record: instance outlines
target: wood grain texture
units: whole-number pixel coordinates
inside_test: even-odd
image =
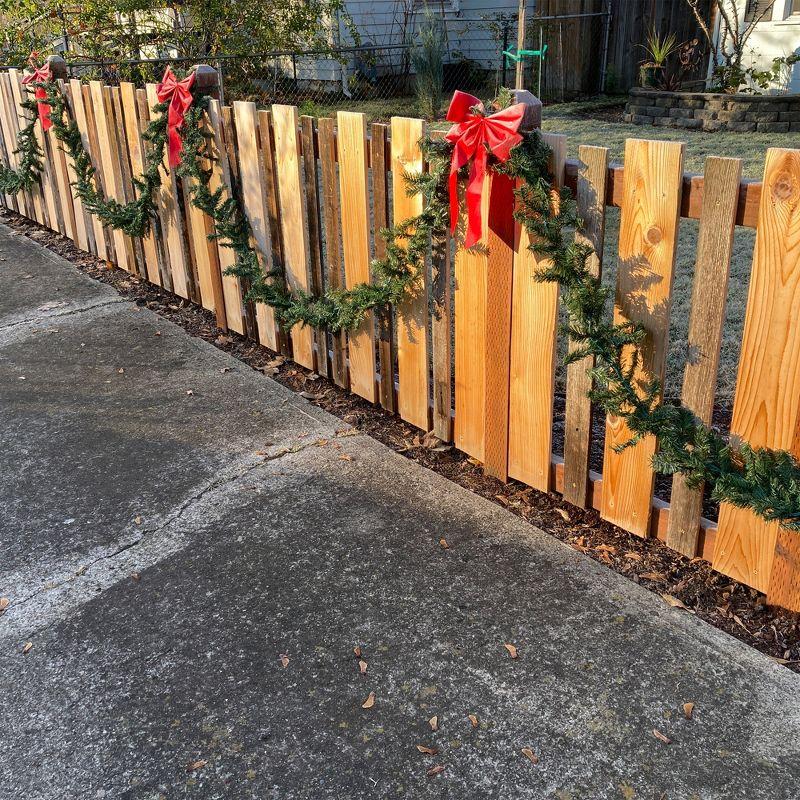
[[[387,251],[385,239],[381,235],[381,230],[389,228],[389,199],[388,170],[391,169],[388,136],[389,125],[381,123],[372,123],[370,131],[370,158],[372,181],[374,254],[376,259],[384,258]],[[381,406],[392,413],[397,410],[395,387],[396,350],[394,342],[394,310],[390,307],[376,309],[376,320],[378,331],[378,354],[380,377],[379,391]]]
[[[275,159],[275,149],[271,110],[258,110],[259,134],[263,166],[268,223],[271,247],[272,268],[281,272],[272,280],[285,282],[285,259],[283,251],[283,240],[280,224],[280,214],[279,191],[277,181],[277,167]],[[276,322],[276,336],[279,351],[286,356],[291,355],[289,334]]]
[[[370,240],[368,170],[366,132],[366,115],[347,111],[337,114],[338,137],[337,137],[345,282],[347,289],[370,280]],[[375,379],[375,330],[373,314],[369,312],[358,329],[349,333],[348,344],[351,390],[373,403],[378,401],[378,392]]]
[[[318,141],[322,187],[322,213],[325,249],[326,285],[332,289],[341,287],[344,283],[342,270],[340,212],[335,123],[332,118],[320,118],[318,122]],[[334,382],[344,388],[349,388],[349,378],[347,360],[347,341],[345,331],[331,334],[331,371]]]
[[[66,154],[55,133],[55,129],[51,127],[46,135],[48,142],[51,172],[56,190],[57,201],[59,205],[59,215],[61,223],[61,232],[68,238],[75,242],[76,236],[75,210],[72,195],[71,179],[68,170]],[[37,218],[41,215],[41,205],[37,198],[38,192],[32,191],[34,206],[34,213]]]
[[[741,161],[737,159],[708,157],[705,166],[705,201],[700,220],[688,336],[688,358],[684,374],[681,403],[706,424],[711,424],[728,288],[728,281],[735,226],[735,218],[741,174]],[[688,489],[684,477],[678,474],[673,477],[667,544],[690,558],[696,555],[702,506],[702,488]]]
[[[212,98],[209,102],[208,113],[210,130],[212,135],[209,141],[211,161],[211,176],[209,187],[213,193],[222,188],[226,199],[232,195],[232,179],[229,166],[220,102]],[[242,298],[242,288],[239,280],[235,275],[226,274],[227,269],[235,264],[235,256],[231,248],[219,246],[218,251],[226,323],[229,328],[241,334],[245,334],[246,328],[244,305]]]
[[[159,202],[162,233],[165,259],[169,267],[169,276],[171,280],[171,291],[183,297],[188,297],[188,279],[189,261],[184,245],[183,229],[184,221],[178,197],[177,184],[174,172],[168,168],[166,149],[161,169],[161,185],[157,191]],[[152,110],[158,103],[155,84],[146,84],[148,102]]]
[[[636,140],[628,139],[625,148],[625,192],[620,219],[619,260],[614,316],[616,322],[632,321],[641,324],[646,331],[635,379],[641,381],[654,377],[663,381],[667,348],[670,305],[678,232],[684,145],[676,142]],[[640,536],[646,536],[648,532],[654,477],[651,462],[656,446],[655,437],[647,437],[635,446],[616,453],[614,447],[629,441],[631,434],[623,418],[608,416],[606,426],[603,474],[602,518]]]
[[[133,178],[141,178],[145,169],[145,151],[141,134],[142,127],[139,115],[136,87],[131,82],[121,82],[120,87],[120,95],[124,133],[127,144]],[[141,240],[144,274],[150,282],[160,284],[158,246],[156,240],[155,222],[151,222],[150,228]],[[131,191],[134,197],[139,193],[135,188]]]
[[[3,72],[0,76],[2,83],[5,100],[9,113],[9,121],[11,126],[12,152],[16,149],[18,133],[28,120],[28,113],[21,106],[17,98],[22,96],[19,86],[14,90],[14,84],[21,80],[17,70],[9,70]],[[35,218],[35,213],[30,192],[22,189],[16,196],[20,213],[31,218]],[[45,153],[40,126],[37,126],[35,134],[40,146]],[[15,169],[20,164],[21,154],[14,154]],[[44,218],[44,224],[50,227],[49,215],[43,210]],[[39,188],[42,198],[45,177],[43,173]],[[46,158],[43,166],[47,168]]]
[[[430,316],[432,361],[432,391],[433,397],[432,420],[432,428],[434,435],[443,441],[451,441],[453,437],[453,427],[452,390],[453,380],[452,345],[453,329],[451,246],[449,231],[445,231],[439,236],[432,237],[431,250],[431,292],[432,312]]]
[[[81,135],[82,145],[89,156],[93,167],[97,170],[98,159],[92,145],[92,139],[85,106],[88,87],[84,87],[78,79],[71,79],[70,84],[73,111],[76,124]],[[86,213],[87,222],[87,236],[90,246],[90,250],[100,258],[106,260],[105,234],[102,225],[96,216]],[[100,184],[100,176],[96,173],[94,178],[95,184],[102,191]]]
[[[69,186],[69,194],[72,200],[74,210],[75,240],[78,247],[84,251],[92,252],[91,233],[91,223],[86,212],[82,201],[73,190],[72,186]],[[74,121],[76,118],[75,103],[73,99],[72,87],[70,82],[62,82],[62,88],[69,113]],[[67,169],[68,185],[76,179],[73,159],[65,154]]]
[[[293,106],[273,105],[272,111],[282,230],[287,283],[290,289],[309,291],[311,283],[308,255],[308,238],[302,182],[297,108]],[[313,329],[298,324],[293,327],[291,336],[294,361],[310,369],[315,369]]]
[[[322,240],[317,166],[315,121],[313,117],[304,115],[300,117],[301,127],[301,136],[306,205],[306,217],[308,221],[309,251],[311,262],[310,266],[311,292],[316,295],[321,295],[324,290],[322,255]],[[327,332],[323,327],[314,331],[317,372],[326,378],[329,374]]]
[[[250,223],[252,238],[259,257],[262,273],[271,271],[271,250],[263,168],[263,162],[260,145],[255,103],[242,101],[238,101],[233,104],[233,114],[235,122],[241,191],[244,209]],[[273,309],[265,303],[256,303],[255,308],[259,342],[273,350],[277,350],[276,326]]]
[[[800,150],[772,149],[767,152],[762,193],[731,426],[731,433],[753,446],[792,450],[799,455],[798,428],[800,421],[800,327],[797,323],[797,310],[800,305]],[[774,583],[770,581],[778,538],[778,523],[766,524],[749,511],[724,504],[720,508],[719,526],[713,564],[716,569],[762,591],[768,591],[768,600],[778,603],[797,599],[799,575],[792,570],[793,548],[781,551]]]
[[[592,437],[592,405],[588,395],[593,383],[587,371],[594,366],[594,357],[588,356],[580,361],[567,365],[565,415],[564,458],[564,485],[563,496],[566,501],[582,508],[587,508],[589,480],[589,459]],[[608,155],[608,148],[581,145],[579,149],[580,172],[577,179],[576,198],[579,216],[584,223],[576,233],[576,242],[594,247],[594,252],[589,258],[586,265],[591,274],[597,277],[601,276],[606,213],[605,201]],[[577,345],[570,341],[569,345],[570,353]]]
[[[426,431],[430,429],[429,400],[430,396],[427,331],[428,306],[427,299],[427,281],[423,262],[417,292],[408,295],[395,307],[399,387],[398,392],[398,411],[402,419]],[[405,175],[421,174],[424,160],[418,143],[425,133],[425,123],[421,120],[393,116],[391,120],[391,154],[393,221],[397,224],[420,214],[423,208],[422,195],[408,196]]]
[[[94,105],[89,84],[82,84],[81,88],[92,162],[95,171],[94,176],[95,187],[100,194],[105,196],[105,190],[103,168],[94,113]],[[98,257],[102,258],[110,263],[114,263],[114,243],[111,231],[98,220],[96,216],[92,216],[96,238],[96,244],[98,252]]]
[[[489,184],[485,180],[481,201],[484,238],[477,246],[466,250],[462,245],[462,237],[466,222],[463,181],[459,187],[460,207],[462,211],[459,223],[458,244],[455,255],[455,404],[454,437],[456,446],[479,461],[484,461],[485,401],[486,302],[487,253],[485,235],[489,201]]]
[[[105,193],[107,199],[115,199],[124,203],[124,198],[120,184],[118,167],[112,145],[112,134],[110,126],[114,123],[113,118],[109,118],[106,95],[103,84],[99,81],[90,81],[89,85],[91,93],[93,110],[99,150],[99,159],[102,164],[103,174],[103,185]],[[121,230],[113,229],[109,231],[114,243],[114,259],[117,266],[130,272],[136,269],[130,257],[129,243]],[[181,296],[188,297],[185,293]]]
[[[558,285],[538,282],[532,278],[545,262],[529,250],[530,238],[523,226],[517,226],[517,238],[514,257],[510,357],[508,474],[541,491],[550,491],[550,460],[552,449],[552,439],[558,299]],[[542,137],[552,150],[551,168],[556,186],[562,186],[566,151],[566,136],[543,133]]]
[[[7,74],[1,74],[0,79],[0,129],[2,133],[4,157],[5,164],[12,169],[17,169],[19,156],[15,151],[17,146],[16,141],[16,127],[13,123],[12,117],[13,113],[12,102],[10,94],[10,85]],[[20,208],[19,201],[16,195],[6,194],[4,198],[6,207],[16,211]]]

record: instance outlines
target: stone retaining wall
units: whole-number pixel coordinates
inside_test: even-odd
[[[641,125],[653,125],[709,131],[767,132],[772,133],[800,131],[800,94],[766,95],[703,93],[680,93],[634,88],[630,92],[624,115],[624,121]]]

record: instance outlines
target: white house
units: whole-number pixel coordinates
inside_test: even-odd
[[[761,14],[761,10],[767,9],[766,15],[756,25],[747,42],[744,66],[754,66],[760,69],[770,68],[774,58],[794,54],[800,54],[800,0],[775,0],[768,9],[769,0],[739,0],[734,4],[729,3],[729,9],[738,8],[740,28]],[[800,93],[800,61],[791,68],[784,70],[784,74],[773,85],[772,92],[791,92]],[[721,19],[718,14],[716,22],[715,39],[719,44]]]

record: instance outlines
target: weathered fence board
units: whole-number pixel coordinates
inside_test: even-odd
[[[587,508],[589,481],[589,461],[592,436],[592,406],[588,393],[593,386],[588,370],[594,366],[594,358],[588,355],[583,360],[567,365],[564,436],[564,481],[563,496],[566,501],[582,508]],[[578,213],[583,222],[583,227],[576,232],[576,241],[593,247],[594,251],[587,260],[587,267],[593,276],[601,276],[606,214],[605,207],[608,154],[608,148],[583,145],[579,147],[580,170],[577,181],[576,194]],[[571,353],[577,345],[570,341],[569,348]]]
[[[641,361],[634,375],[637,381],[653,377],[663,380],[664,375],[674,263],[676,254],[684,144],[678,142],[627,140],[625,148],[625,196],[620,217],[619,260],[614,316],[616,322],[632,321],[641,324],[647,333],[641,349]],[[655,476],[650,462],[657,444],[652,436],[618,453],[614,448],[629,441],[631,434],[623,419],[609,416],[607,420],[603,472],[602,514],[604,518],[637,535],[647,536]]]
[[[345,278],[346,288],[370,280],[369,204],[366,130],[366,115],[347,111],[337,113],[340,197]],[[374,321],[372,313],[368,313],[359,328],[349,334],[349,359],[351,390],[373,403],[378,399],[375,377],[375,344]]]
[[[298,289],[308,292],[310,285],[310,266],[308,262],[308,236],[304,210],[304,203],[299,146],[298,112],[294,106],[273,105],[272,110],[276,160],[287,286],[293,289]],[[309,326],[295,325],[291,332],[291,336],[294,360],[311,370],[315,368],[313,331]]]
[[[709,194],[700,221],[688,337],[688,359],[684,374],[681,403],[706,424],[711,424],[714,403],[735,226],[735,216],[741,172],[741,162],[737,159],[708,157],[705,166],[705,186]],[[702,489],[689,489],[682,475],[673,477],[667,542],[673,549],[693,558],[696,552],[702,506]]]
[[[526,230],[517,225],[517,239],[514,260],[510,357],[509,422],[509,475],[543,491],[550,490],[550,464],[552,448],[553,407],[555,382],[558,284],[537,282],[532,277],[546,263],[529,249],[530,240]],[[551,169],[557,186],[562,186],[566,156],[566,137],[553,134],[541,134],[552,150]]]
[[[70,198],[74,208],[75,240],[78,247],[85,251],[92,251],[91,232],[91,223],[85,211],[82,200],[74,193],[69,185],[75,178],[74,163],[70,157],[65,156],[67,165],[68,189],[67,194]],[[77,118],[71,83],[62,82],[61,87],[64,94],[69,112],[73,119]]]
[[[335,121],[330,118],[323,118],[318,120],[318,139],[323,198],[322,205],[325,247],[326,277],[326,285],[331,289],[341,288],[343,284],[341,248],[341,224],[335,129]],[[349,377],[347,363],[347,337],[344,331],[331,334],[331,371],[334,382],[344,388],[349,388]]]
[[[252,236],[258,253],[262,271],[267,272],[271,270],[271,250],[268,225],[262,155],[260,151],[255,103],[238,101],[233,104],[233,114],[235,122],[242,198],[244,209],[250,222]],[[277,350],[276,324],[273,309],[262,302],[255,305],[259,341],[270,349]]]
[[[429,377],[427,335],[427,283],[424,262],[419,279],[419,290],[411,294],[396,306],[397,355],[399,388],[398,395],[398,412],[403,419],[426,431],[429,429]],[[397,224],[422,212],[423,204],[422,196],[418,194],[412,197],[408,197],[406,175],[420,174],[423,169],[423,159],[419,144],[425,132],[424,121],[399,117],[393,117],[391,121],[391,150],[393,222]]]
[[[800,150],[769,149],[766,158],[763,187],[746,312],[731,430],[753,446],[788,449],[800,454],[798,435],[800,420],[800,327],[797,323],[797,310],[800,305]],[[762,591],[771,590],[770,580],[778,537],[778,523],[766,524],[749,511],[722,504],[713,563],[716,569]],[[775,593],[797,597],[797,576],[793,587],[786,586],[781,574],[784,566],[776,564]],[[786,557],[791,558],[794,550],[786,550]]]

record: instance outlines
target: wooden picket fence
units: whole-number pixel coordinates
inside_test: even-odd
[[[552,454],[558,287],[531,280],[537,265],[524,230],[489,207],[489,179],[483,195],[485,242],[470,250],[447,247],[455,256],[431,265],[426,292],[407,299],[390,314],[377,314],[348,336],[300,326],[283,335],[269,307],[245,305],[241,281],[225,274],[233,252],[206,239],[214,224],[188,202],[187,187],[165,168],[156,224],[144,240],[133,240],[90,219],[70,189],[70,165],[51,132],[43,136],[37,126],[46,161],[41,188],[5,200],[5,205],[69,237],[82,249],[214,312],[220,327],[251,337],[422,429],[454,443],[501,479],[514,478],[542,491],[557,491],[576,506],[598,508],[603,518],[640,536],[656,536],[686,555],[706,558],[721,572],[765,592],[771,602],[800,609],[800,538],[747,512],[723,506],[717,524],[701,518],[701,496],[675,478],[670,506],[653,497],[652,438],[618,454],[612,446],[628,437],[620,419],[607,419],[602,476],[589,469],[591,416],[585,363],[572,365],[567,372],[564,454]],[[702,176],[684,175],[681,142],[628,140],[623,166],[609,165],[605,147],[581,146],[578,163],[567,161],[565,136],[548,134],[556,179],[574,189],[586,227],[580,234],[602,254],[607,206],[621,207],[615,316],[641,322],[649,333],[642,370],[664,378],[672,278],[681,217],[700,220],[689,336],[694,357],[685,372],[681,401],[705,421],[711,421],[734,230],[737,224],[757,230],[731,431],[754,445],[800,450],[800,150],[768,149],[763,183],[742,181],[739,160],[709,156]],[[417,143],[426,131],[421,119],[394,118],[389,125],[368,122],[362,113],[340,112],[335,120],[300,117],[295,107],[277,105],[265,111],[246,101],[223,106],[212,100],[208,123],[214,152],[212,184],[237,193],[244,204],[265,269],[282,265],[290,287],[312,291],[369,281],[371,259],[385,252],[378,230],[419,212],[421,200],[405,196],[404,173],[426,169]],[[72,80],[62,85],[106,196],[124,201],[133,199],[132,177],[142,171],[147,144],[142,138],[155,102],[155,87],[109,86]],[[0,76],[0,151],[11,166],[21,111],[21,73],[11,69]]]

